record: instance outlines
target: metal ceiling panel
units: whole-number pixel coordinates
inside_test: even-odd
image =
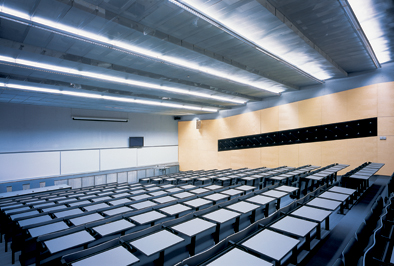
[[[374,65],[352,26],[347,18],[345,13],[338,0],[324,0],[308,1],[286,0],[270,0],[274,6],[284,14],[311,40],[324,51],[337,63],[346,71],[350,73],[353,72],[375,69]],[[347,56],[352,55],[351,61]]]

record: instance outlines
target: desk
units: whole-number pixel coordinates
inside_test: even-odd
[[[173,194],[172,196],[177,198],[181,198],[179,199],[190,197],[196,195],[188,192],[181,192],[179,193]]]
[[[293,259],[296,263],[297,246],[300,241],[291,237],[266,229],[259,233],[249,239],[241,245],[256,252],[262,255],[273,259],[277,262],[280,262],[287,254],[292,253]]]
[[[225,195],[220,193],[216,193],[206,196],[202,197],[205,199],[213,201],[215,205],[218,201],[222,200],[230,198],[229,197],[229,195]]]
[[[199,198],[192,200],[183,202],[183,204],[193,207],[198,211],[199,209],[200,208],[205,205],[210,205],[214,203],[212,201],[200,198]]]
[[[86,204],[90,204],[91,202],[87,200],[84,200],[80,201],[68,204],[70,207],[80,206],[81,205]]]
[[[217,190],[223,188],[222,186],[216,185],[212,185],[204,187],[206,189],[213,190]]]
[[[123,206],[125,207],[121,207],[112,209],[105,211],[102,212],[107,216],[115,215],[118,214],[130,211],[134,210],[133,209]]]
[[[94,214],[91,214],[75,218],[69,220],[76,226],[87,223],[103,219],[105,218],[101,215],[97,213],[92,213]]]
[[[270,226],[270,228],[274,228],[274,229],[300,237],[302,237],[306,239],[306,244],[309,251],[311,247],[311,234],[312,230],[320,228],[320,224],[289,216],[286,216],[280,220]],[[320,239],[320,235],[318,235],[319,237]]]
[[[191,238],[190,256],[191,255],[192,257],[195,253],[196,239],[197,234],[201,233],[215,227],[217,225],[216,224],[203,220],[199,218],[195,218],[193,219],[188,221],[177,225],[172,227],[171,228],[176,231]]]
[[[103,196],[105,197],[101,197],[90,199],[94,202],[95,202],[107,200],[111,200],[112,198],[108,196]]]
[[[103,208],[105,208],[109,207],[109,205],[105,203],[101,203],[92,205],[86,206],[83,207],[83,208],[88,211],[91,211]]]
[[[117,194],[113,194],[112,197],[117,198],[121,197],[130,196],[130,194],[128,193],[121,193]]]
[[[137,223],[141,225],[149,223],[151,223],[152,227],[154,225],[154,221],[167,217],[167,216],[156,211],[151,211],[137,215],[131,216],[129,218]]]
[[[220,193],[232,196],[240,195],[244,192],[239,190],[233,189],[229,189],[227,190],[221,191]]]
[[[221,224],[222,224],[233,219],[236,219],[234,229],[235,233],[239,231],[239,218],[241,214],[236,212],[224,209],[220,209],[213,212],[207,214],[201,217],[217,223],[216,228],[215,238],[214,236],[215,243],[219,243],[220,230]]]
[[[178,200],[177,199],[177,198],[170,196],[166,196],[162,197],[153,199],[152,200],[161,204],[164,203],[174,201]]]
[[[246,201],[256,203],[260,205],[266,205],[265,209],[264,210],[264,216],[267,217],[268,217],[269,205],[271,202],[275,201],[275,198],[263,196],[261,195],[257,195],[250,198],[244,200]]]
[[[56,238],[50,240],[44,241],[44,243],[48,249],[51,254],[73,247],[85,244],[91,241],[95,240],[95,238],[85,231],[81,231],[79,232],[78,232],[63,236]]]
[[[168,193],[164,191],[155,191],[157,192],[152,192],[147,194],[150,195],[153,197],[154,197],[158,196],[163,195]]]
[[[52,218],[48,215],[43,215],[45,216],[41,216],[33,218],[22,220],[18,221],[19,226],[21,227],[35,224],[52,220]]]
[[[176,187],[175,188],[167,189],[166,191],[170,193],[173,193],[182,191],[184,190]]]
[[[256,190],[257,188],[253,186],[243,185],[235,188],[238,190],[241,190],[245,192],[252,191]]]
[[[165,249],[184,241],[184,239],[180,237],[165,230],[163,230],[156,233],[146,236],[134,241],[131,241],[130,244],[134,247],[139,250],[147,256],[150,256],[156,253],[160,252],[159,262],[160,261],[159,265],[162,265],[164,263]]]
[[[269,190],[269,191],[264,192],[259,195],[261,195],[276,198],[277,200],[277,204],[276,209],[279,210],[280,208],[280,206],[281,198],[286,196],[289,194],[286,192],[273,190]]]
[[[341,187],[335,186],[330,189],[327,191],[333,192],[345,194],[350,195],[354,194],[356,191],[356,190],[348,188]]]
[[[304,218],[317,222],[322,223],[325,219],[325,229],[329,231],[329,217],[332,212],[333,211],[329,211],[315,208],[307,206],[303,206],[289,214],[293,216]],[[321,236],[321,230],[319,230],[318,233],[318,238],[322,237]]]
[[[78,214],[82,214],[83,212],[82,210],[78,209],[73,209],[71,210],[70,210],[59,212],[54,213],[54,214],[57,218],[61,218],[69,216]]]
[[[341,202],[331,200],[320,198],[315,198],[307,203],[306,205],[311,206],[334,211],[332,210],[334,210],[338,208],[341,204]]]
[[[166,189],[173,187],[175,186],[171,184],[166,184],[168,185],[164,185],[160,186],[161,188]]]
[[[157,204],[151,201],[148,200],[134,204],[130,205],[130,207],[137,209],[141,209],[146,208],[157,205]]]
[[[203,188],[200,188],[192,190],[189,191],[190,193],[199,194],[210,192],[210,190]]]
[[[142,194],[140,195],[139,195],[131,197],[132,200],[136,201],[144,199],[150,198],[151,196],[147,194]]]
[[[273,264],[268,262],[248,253],[237,248],[235,248],[227,252],[205,266],[225,266],[223,265],[230,266],[248,265],[259,266],[272,266]]]
[[[227,209],[233,210],[237,212],[245,214],[249,212],[253,212],[252,213],[250,221],[252,223],[256,222],[255,221],[256,213],[256,209],[260,208],[260,205],[258,205],[242,201],[226,206]]]
[[[46,225],[41,226],[28,229],[28,231],[32,237],[35,237],[51,233],[67,229],[70,227],[64,222],[62,221],[54,223],[53,223]]]
[[[104,224],[104,225],[93,227],[92,229],[102,236],[104,236],[118,232],[134,227],[135,225],[132,223],[123,219],[116,221]]]
[[[173,215],[175,215],[175,218],[178,218],[180,213],[191,210],[191,208],[181,204],[176,204],[163,208],[159,209],[159,210],[172,216]]]
[[[68,207],[65,205],[59,205],[61,206],[57,206],[48,208],[42,209],[43,212],[50,212],[55,210],[64,209]]]
[[[139,259],[122,246],[120,246],[97,254],[93,256],[72,263],[73,266],[92,266],[90,265],[101,266],[113,265],[120,266],[125,266],[133,264],[139,261]]]
[[[345,194],[337,193],[333,192],[329,192],[327,191],[318,196],[320,198],[324,198],[333,200],[340,201],[342,202],[347,200],[349,197],[349,195]]]
[[[22,208],[18,208],[6,210],[3,212],[7,215],[18,212],[23,212],[28,210],[32,210],[31,209],[30,207],[20,207]]]
[[[300,189],[295,187],[282,185],[283,186],[280,186],[274,189],[276,190],[285,192],[292,193]]]
[[[133,190],[129,192],[132,194],[138,194],[145,193],[148,191],[144,189],[139,189],[137,190]]]
[[[193,185],[186,185],[179,187],[186,190],[187,189],[192,189],[197,187]]]

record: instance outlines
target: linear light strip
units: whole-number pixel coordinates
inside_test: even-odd
[[[245,37],[242,36],[223,25],[218,22],[194,9],[186,4],[184,4],[176,0],[169,0],[170,2],[200,18],[204,20],[214,26],[222,30],[241,41],[246,43],[250,45],[257,50],[274,59],[284,64],[288,67],[309,78],[315,81],[320,83],[324,83],[324,81],[308,73],[278,56],[275,55],[266,50],[254,42]]]
[[[223,101],[231,102],[240,104],[244,104],[245,101],[230,99],[218,96],[197,92],[171,87],[148,83],[129,79],[102,74],[91,72],[85,71],[81,71],[74,69],[65,67],[61,67],[54,65],[43,63],[36,62],[22,59],[13,59],[15,58],[0,55],[0,62],[4,62],[26,67],[32,67],[40,69],[47,71],[64,73],[65,74],[80,76],[95,79],[118,83],[126,85],[143,87],[152,89],[168,91],[168,92],[177,93],[196,96],[200,97],[213,99]]]
[[[15,17],[29,21],[28,26],[37,27],[34,23],[39,25],[66,32],[67,34],[45,28],[39,27],[41,29],[48,30],[54,33],[61,34],[69,37],[76,38],[73,36],[78,36],[80,40],[86,41],[86,39],[93,40],[94,42],[88,41],[94,44],[104,46],[108,48],[123,52],[129,52],[165,63],[190,69],[201,72],[221,78],[227,79],[248,86],[278,94],[285,90],[274,88],[265,88],[260,85],[242,78],[238,78],[212,68],[203,67],[174,57],[162,55],[137,46],[131,45],[127,43],[109,39],[105,37],[89,32],[65,25],[39,17],[32,17],[25,13],[4,6],[0,8],[0,12]],[[13,21],[26,24],[26,22],[19,21],[14,19]],[[103,45],[95,42],[101,42],[107,45]]]
[[[356,31],[356,33],[360,38],[363,45],[367,51],[376,68],[381,68],[381,66],[372,47],[361,26],[351,6],[347,0],[339,0],[341,4],[341,5],[349,19],[351,23]]]
[[[112,101],[150,105],[183,109],[200,111],[213,112],[217,112],[218,109],[207,107],[201,107],[172,103],[151,101],[147,100],[136,99],[130,98],[101,95],[90,93],[77,92],[71,91],[67,91],[55,89],[43,88],[33,86],[29,86],[17,84],[7,83],[0,83],[0,87],[5,87],[5,88],[25,90],[46,93],[59,94],[87,98],[100,99]]]

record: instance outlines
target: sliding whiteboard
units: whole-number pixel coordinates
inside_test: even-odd
[[[159,164],[171,163],[178,162],[178,146],[165,146],[163,147],[145,147],[141,149],[137,149],[138,159],[138,166],[158,165]]]

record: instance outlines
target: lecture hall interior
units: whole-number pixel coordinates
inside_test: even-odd
[[[131,265],[190,266],[282,265],[287,266],[394,265],[394,0],[0,0],[0,265],[123,266]]]

